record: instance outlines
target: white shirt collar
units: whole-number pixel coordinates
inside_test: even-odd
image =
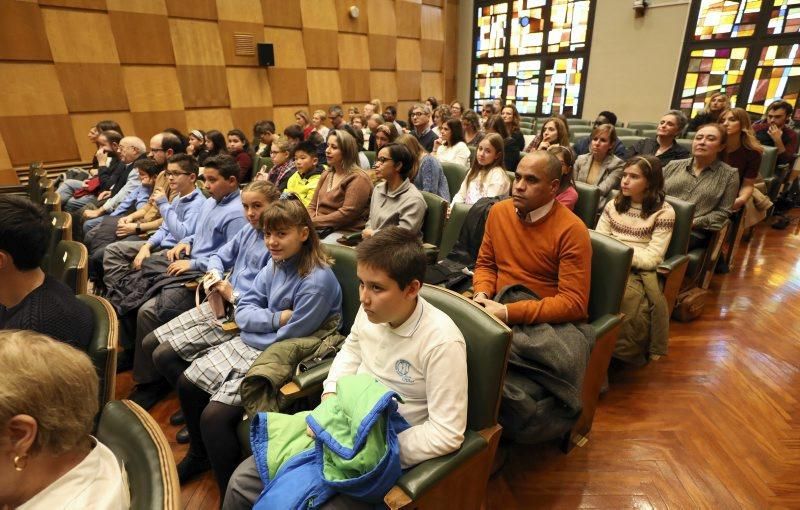
[[[531,223],[535,222],[543,218],[552,208],[555,202],[555,198],[546,204],[532,211],[530,211],[524,221]]]

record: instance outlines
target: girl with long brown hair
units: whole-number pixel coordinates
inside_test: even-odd
[[[510,183],[504,164],[504,142],[501,136],[496,133],[488,133],[480,143],[477,150],[476,157],[458,192],[452,200],[452,204],[461,203],[472,205],[481,198],[505,195],[509,193]]]

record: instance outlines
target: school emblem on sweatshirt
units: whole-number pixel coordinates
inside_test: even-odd
[[[402,381],[406,383],[414,383],[414,379],[408,376],[409,370],[410,372],[411,364],[407,360],[401,359],[395,363],[395,367],[396,373],[400,376]]]

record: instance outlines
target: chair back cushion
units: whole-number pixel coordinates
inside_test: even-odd
[[[763,146],[764,152],[762,155],[761,164],[759,170],[761,177],[765,178],[774,177],[777,159],[777,150],[775,147]]]
[[[633,249],[610,237],[590,230],[590,235],[592,246],[592,261],[589,306],[589,321],[593,321],[607,314],[615,314],[619,313],[626,285],[633,254]]]
[[[627,123],[626,127],[637,130],[649,130],[655,130],[657,127],[657,123],[653,122],[648,122],[632,121]]]
[[[692,226],[695,204],[667,195],[666,200],[672,207],[675,212],[675,223],[671,240],[665,255],[665,259],[678,255],[683,255],[687,253]]]
[[[642,136],[626,135],[624,136],[618,136],[619,139],[626,148],[629,149],[635,144],[641,140],[646,139]]]
[[[357,313],[360,305],[359,292],[359,282],[356,270],[356,254],[355,249],[346,246],[329,244],[323,245],[334,260],[332,269],[340,285],[342,292],[342,307],[343,319],[341,331],[342,335],[347,335],[351,328]]]
[[[440,260],[446,258],[458,240],[464,223],[471,206],[463,203],[455,203],[451,209],[450,216],[447,220],[443,232],[440,246],[439,257]]]
[[[467,169],[461,165],[450,162],[441,162],[443,172],[448,184],[448,188],[451,198],[457,194],[467,174]]]
[[[646,138],[653,138],[657,136],[657,130],[655,129],[641,129],[640,132],[641,136],[645,137]]]
[[[459,294],[443,288],[424,284],[421,294],[427,301],[448,315],[461,331],[466,343],[469,387],[468,392],[468,421],[467,428],[476,431],[492,426],[497,423],[497,415],[511,337],[511,332],[508,327]]]
[[[117,344],[118,340],[118,319],[110,303],[101,297],[87,294],[81,294],[76,297],[91,308],[94,321],[94,331],[87,349],[87,353],[91,359],[99,378],[100,404],[100,410],[109,401],[113,399],[115,385]]]
[[[174,510],[180,506],[180,491],[174,459],[169,443],[155,420],[136,404],[129,401],[110,401],[103,409],[97,430],[96,437],[113,452],[127,473],[131,497],[131,510],[159,509]]]
[[[619,136],[634,136],[638,135],[639,131],[638,130],[634,128],[620,127],[615,127],[616,134]]]
[[[73,241],[59,241],[48,259],[47,273],[71,288],[77,295],[85,286],[80,280],[86,275],[84,270],[87,266],[88,260],[88,255],[86,247],[81,243]]]
[[[367,158],[369,162],[370,168],[374,167],[376,159],[376,152],[374,151],[362,151],[363,153]]]
[[[423,241],[436,246],[440,245],[442,238],[448,203],[442,198],[437,195],[424,191],[421,192],[425,201],[427,208],[422,227]]]
[[[573,211],[584,223],[590,229],[594,228],[597,220],[599,203],[601,196],[600,189],[596,186],[582,182],[575,182],[578,198],[574,207]]]
[[[676,142],[690,153],[691,153],[692,149],[692,139],[690,138],[683,138],[679,139],[676,139]]]

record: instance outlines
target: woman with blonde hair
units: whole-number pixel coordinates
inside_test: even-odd
[[[705,109],[693,118],[688,125],[688,131],[693,132],[698,130],[700,126],[710,123],[715,123],[720,121],[722,112],[731,108],[730,98],[723,92],[715,92],[707,99]]]
[[[312,124],[308,114],[305,110],[299,110],[294,113],[296,124],[303,129],[303,139],[307,139],[308,135],[314,130],[314,126]]]
[[[86,508],[125,509],[130,508],[130,496],[126,479],[117,459],[109,449],[90,435],[98,409],[98,378],[89,356],[72,347],[33,331],[0,330],[0,370],[3,378],[0,391],[0,508],[57,508],[80,509]]]
[[[402,134],[396,138],[397,143],[404,145],[410,152],[413,158],[414,164],[409,175],[409,179],[419,190],[429,192],[437,195],[448,201],[450,200],[448,184],[440,162],[432,155],[427,153],[416,137],[411,134]]]
[[[496,133],[488,133],[478,146],[476,157],[457,194],[453,197],[452,204],[463,203],[470,205],[485,197],[493,197],[509,194],[510,182],[504,163],[504,152],[505,144],[502,136]]]
[[[313,114],[311,124],[312,122],[313,130],[317,132],[326,140],[329,132],[329,128],[323,124],[327,118],[327,113],[323,110],[316,110]]]
[[[374,108],[374,113],[377,114],[382,115],[383,113],[383,108],[382,103],[380,99],[372,99],[369,104],[372,104]]]
[[[614,126],[610,124],[601,124],[593,129],[590,136],[590,152],[577,157],[575,164],[575,180],[596,186],[600,189],[601,197],[598,210],[602,211],[612,191],[618,189],[622,176],[622,169],[624,161],[615,155],[612,150],[617,140],[617,136]]]

